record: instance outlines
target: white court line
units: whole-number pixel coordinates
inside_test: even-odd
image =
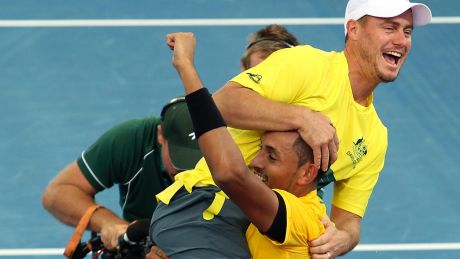
[[[359,245],[352,251],[415,251],[438,250],[460,250],[460,243],[408,243],[404,244],[365,244]]]
[[[442,250],[460,250],[460,243],[408,243],[406,244],[366,244],[358,245],[353,251],[362,252],[366,252],[373,251],[371,252],[382,251],[419,251]],[[42,249],[0,249],[0,256],[23,256],[32,255],[36,256],[55,255],[62,255],[65,249],[57,248],[44,248]]]
[[[61,20],[0,20],[0,27],[136,27],[149,26],[153,27],[172,26],[240,26],[263,25],[274,23],[285,25],[343,25],[344,19],[342,18],[265,18],[261,19],[101,19]],[[432,22],[434,24],[460,24],[460,17],[454,16],[456,17],[433,17]]]
[[[34,248],[31,249],[0,249],[0,256],[23,256],[28,255],[32,256],[32,255],[36,256],[55,255],[63,255],[65,249],[53,248],[52,248],[32,249]]]

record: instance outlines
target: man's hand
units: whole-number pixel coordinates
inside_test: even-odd
[[[173,56],[172,61],[173,65],[177,71],[183,83],[185,94],[187,95],[203,87],[203,85],[195,68],[194,63],[194,53],[196,44],[196,40],[193,33],[187,32],[177,32],[166,35],[166,41],[167,45],[173,50]]]
[[[331,218],[334,222],[326,218],[321,220],[325,227],[325,233],[316,239],[310,242],[310,254],[313,259],[318,259],[333,258],[337,256],[343,255],[350,251],[358,244],[360,237],[360,227],[361,217],[352,213],[334,206],[331,206]]]
[[[128,226],[127,222],[126,224],[106,224],[102,227],[101,232],[101,240],[104,244],[104,247],[108,249],[109,250],[114,250],[118,245],[118,237],[125,233]]]
[[[328,117],[318,112],[302,107],[301,114],[304,116],[300,117],[306,122],[299,124],[303,126],[297,130],[304,141],[310,145],[313,151],[314,161],[315,165],[325,171],[327,171],[328,167],[337,160],[337,154],[339,146],[338,136],[337,138],[336,130],[331,121]]]
[[[159,247],[155,246],[154,245],[151,249],[151,251],[146,255],[146,259],[169,259],[169,258]]]
[[[172,51],[173,49],[173,54],[172,63],[176,69],[180,68],[181,66],[194,64],[194,53],[196,44],[196,40],[193,33],[189,32],[177,32],[175,33],[171,33],[166,36],[166,42]]]
[[[324,259],[334,258],[339,255],[338,250],[337,252],[337,247],[343,244],[342,238],[337,238],[344,234],[339,232],[342,232],[336,228],[334,223],[327,218],[322,218],[321,220],[325,227],[325,233],[310,243],[310,250],[311,258],[316,259],[321,259],[326,258]]]

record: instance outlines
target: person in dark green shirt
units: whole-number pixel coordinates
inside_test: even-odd
[[[123,213],[121,218],[107,208],[101,208],[95,211],[88,225],[89,229],[100,233],[106,248],[113,248],[117,246],[119,236],[125,232],[129,222],[144,218],[150,218],[157,204],[155,195],[163,190],[172,183],[174,175],[181,171],[193,168],[202,155],[197,143],[184,97],[174,99],[163,108],[161,118],[150,116],[126,121],[112,128],[106,132],[74,161],[59,173],[48,185],[43,195],[43,205],[52,215],[65,224],[75,226],[89,207],[95,204],[94,196],[99,192],[117,185],[119,189],[119,203]]]

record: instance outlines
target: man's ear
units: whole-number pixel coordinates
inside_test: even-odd
[[[349,39],[355,40],[357,38],[357,34],[359,30],[359,25],[358,21],[354,20],[349,20],[346,25],[347,29],[347,35]]]
[[[244,61],[240,61],[241,68],[241,72],[242,72],[248,69],[244,63],[242,62]]]
[[[307,163],[300,168],[298,168],[302,170],[301,176],[298,179],[298,184],[301,185],[308,185],[314,182],[318,173],[318,171],[315,165],[311,163]]]
[[[157,138],[158,142],[160,145],[164,145],[165,141],[165,140],[162,127],[159,123],[157,126]]]

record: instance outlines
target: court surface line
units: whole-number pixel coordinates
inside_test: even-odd
[[[343,25],[344,18],[263,18],[261,19],[81,19],[41,20],[0,20],[0,27],[136,27],[149,26],[153,27],[172,26],[240,26],[263,25],[275,23],[285,25]],[[453,16],[451,17],[433,17],[432,24],[460,24],[460,16]]]
[[[420,251],[443,250],[460,250],[460,243],[407,243],[405,244],[365,244],[359,245],[352,251],[357,252],[365,252],[388,251]],[[39,248],[35,249],[31,248],[32,249],[0,249],[0,256],[26,256],[28,255],[33,256],[58,255],[62,255],[65,249],[59,248]]]

